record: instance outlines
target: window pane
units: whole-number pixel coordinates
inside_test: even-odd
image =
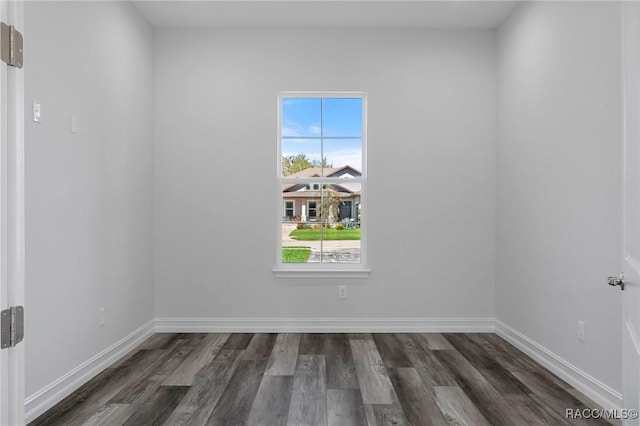
[[[320,208],[322,193],[320,190],[312,190],[313,184],[302,181],[299,183],[282,185],[283,221],[288,222],[294,221],[303,223],[308,222],[313,224],[319,222],[320,218]],[[294,214],[286,214],[289,206]]]
[[[323,239],[321,259],[322,263],[360,263],[361,241],[360,219],[361,215],[361,183],[349,183],[348,184],[334,185],[323,194],[323,206],[331,206],[331,210],[337,212],[337,217],[326,217],[332,221],[327,224],[331,227],[323,230]]]
[[[361,183],[355,182],[346,182],[338,184],[332,184],[324,193],[327,198],[322,201],[328,207],[330,204],[334,213],[332,221],[327,218],[327,222],[334,223],[339,223],[343,225],[347,228],[359,222],[358,215],[358,206],[360,205],[361,189]]]
[[[331,177],[357,177],[361,176],[362,168],[362,139],[325,139],[323,143],[324,156],[327,164],[334,168],[341,169],[347,166],[355,170],[340,170]]]
[[[295,232],[301,232],[310,227],[308,215],[307,202],[320,197],[319,190],[315,195],[307,189],[309,182],[302,182],[298,184],[288,184],[282,185],[282,193],[283,215],[281,230],[282,251],[280,254],[282,263],[307,263],[312,253],[312,241],[307,242],[303,239],[299,240]],[[319,248],[314,250],[319,253]]]
[[[283,137],[315,137],[320,135],[321,131],[321,100],[318,98],[282,98],[282,114],[281,133]]]
[[[282,172],[283,176],[301,177],[320,177],[320,169],[314,170],[314,168],[320,165],[321,153],[321,143],[319,139],[282,139]]]
[[[358,98],[324,98],[322,108],[322,118],[323,136],[328,137],[362,137],[362,99]]]
[[[360,199],[361,183],[348,181],[343,184],[325,184],[324,190],[310,190],[314,185],[308,182],[282,185],[282,194],[283,216],[282,223],[282,250],[281,257],[282,263],[360,263],[360,225],[361,203]]]

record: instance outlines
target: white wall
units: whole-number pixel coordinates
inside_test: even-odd
[[[522,4],[498,32],[498,95],[497,202],[496,206],[497,254],[496,314],[498,319],[615,389],[621,389],[620,291],[605,285],[606,276],[618,274],[621,266],[621,88],[619,4],[582,2],[568,3],[540,2]],[[577,340],[577,323],[585,320],[587,336],[584,343]]]
[[[154,179],[156,317],[165,318],[491,318],[494,312],[495,126],[496,119],[495,42],[494,31],[342,30],[280,30],[252,29],[188,30],[158,29],[155,36]],[[276,200],[276,97],[280,90],[346,90],[368,92],[369,130],[369,188],[368,201],[370,276],[367,280],[275,279],[271,271],[276,262]],[[337,284],[350,284],[348,300],[338,300]]]
[[[27,293],[26,392],[29,396],[118,341],[153,318],[152,207],[152,29],[131,4],[123,2],[30,2],[25,2],[25,69],[27,110],[26,147],[27,174],[26,179],[26,289]],[[31,99],[38,99],[42,105],[42,124],[31,123]],[[107,309],[107,326],[98,328],[98,307]],[[70,134],[70,114],[78,114],[79,133]]]

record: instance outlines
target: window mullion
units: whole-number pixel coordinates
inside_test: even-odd
[[[324,127],[323,123],[324,103],[324,99],[320,97],[320,171],[321,169],[320,177],[321,179],[319,187],[321,196],[320,201],[320,263],[324,263],[324,230],[325,226],[324,222],[324,218],[326,218],[326,214],[323,210],[324,202],[324,181],[325,177],[324,168]]]

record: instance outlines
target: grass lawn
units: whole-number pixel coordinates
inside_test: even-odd
[[[360,240],[360,228],[354,229],[337,230],[333,229],[317,230],[294,230],[288,235],[296,240],[303,241],[315,241],[320,240],[321,231],[323,240]]]
[[[282,263],[306,263],[311,253],[311,249],[308,247],[282,247]]]

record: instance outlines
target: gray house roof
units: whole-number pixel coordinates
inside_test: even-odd
[[[338,168],[325,168],[313,167],[305,169],[287,176],[288,177],[304,178],[307,177],[341,177],[347,175],[359,177],[363,174],[360,171],[348,165]],[[301,183],[299,184],[294,184],[284,185],[283,192],[290,193],[286,195],[291,197],[291,193],[298,191],[306,186],[306,183]],[[337,184],[332,184],[341,197],[352,195],[358,192]],[[303,193],[310,197],[321,197],[321,191],[310,191],[308,190]],[[347,179],[345,179],[345,185]]]
[[[360,171],[348,165],[338,168],[329,168],[311,167],[292,174],[287,177],[340,177],[347,174],[358,177],[362,175]]]

